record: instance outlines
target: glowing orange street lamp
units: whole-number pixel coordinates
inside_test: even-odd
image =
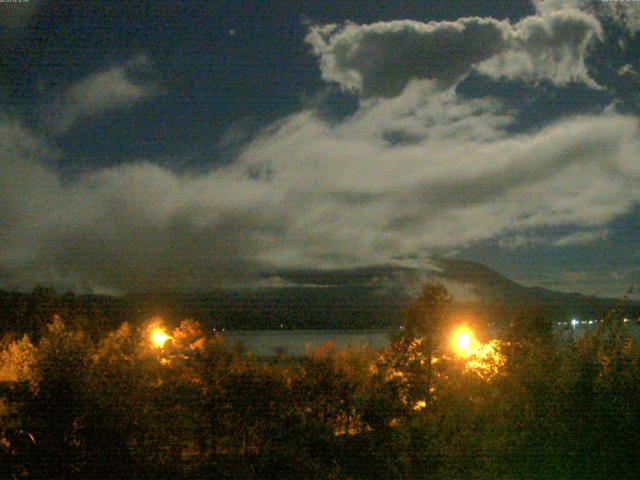
[[[171,337],[167,335],[163,328],[156,327],[151,330],[150,339],[152,343],[155,347],[159,349],[163,348],[165,344]]]
[[[473,331],[465,326],[461,326],[454,331],[450,342],[452,348],[456,355],[465,358],[469,357],[473,352],[477,343]]]

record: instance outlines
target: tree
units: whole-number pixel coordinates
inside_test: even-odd
[[[39,344],[34,367],[35,393],[27,406],[28,421],[36,439],[39,459],[39,474],[47,478],[69,478],[74,476],[80,467],[79,463],[81,450],[84,443],[80,436],[82,414],[88,410],[86,384],[92,344],[84,333],[68,329],[58,316],[48,326]]]
[[[29,387],[33,379],[33,369],[37,351],[26,334],[22,339],[5,343],[5,348],[0,347],[0,478],[14,478],[14,475],[32,473],[34,438],[32,434],[23,427],[23,409],[31,394]]]
[[[393,367],[402,373],[407,401],[411,406],[420,400],[428,403],[433,379],[433,358],[441,337],[442,330],[447,321],[452,299],[445,287],[437,282],[426,282],[422,287],[419,296],[409,306],[405,311],[403,328],[400,336],[392,342],[390,349]]]

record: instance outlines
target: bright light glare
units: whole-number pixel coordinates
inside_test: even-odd
[[[465,358],[470,356],[472,353],[473,347],[476,342],[473,333],[469,328],[465,327],[460,327],[454,331],[451,340],[451,344],[452,348],[457,355]]]
[[[462,333],[456,339],[457,347],[462,350],[467,350],[469,347],[471,343],[471,337],[467,334]]]
[[[413,408],[416,411],[422,410],[426,408],[426,401],[424,400],[420,400],[416,402]]]
[[[161,328],[156,327],[151,332],[151,341],[156,348],[163,348],[165,343],[172,337],[167,335],[165,331]]]

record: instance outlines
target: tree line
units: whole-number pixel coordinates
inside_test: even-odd
[[[341,350],[328,343],[296,358],[280,353],[263,359],[229,345],[195,321],[187,320],[171,326],[157,318],[135,323],[123,323],[99,335],[56,314],[37,336],[6,333],[0,344],[0,477],[45,479],[162,478],[330,479],[573,478],[635,478],[640,467],[640,364],[640,349],[629,328],[614,310],[592,332],[578,339],[558,337],[540,315],[524,314],[510,319],[508,329],[482,334],[482,324],[456,310],[444,286],[429,283],[404,312],[403,325],[383,352],[361,347]],[[464,357],[451,349],[450,332],[461,321],[478,334],[478,348]],[[153,341],[156,331],[162,331],[160,343]]]

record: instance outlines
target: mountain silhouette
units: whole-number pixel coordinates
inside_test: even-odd
[[[593,319],[602,317],[613,308],[633,318],[640,316],[640,303],[573,293],[563,293],[539,287],[527,287],[511,280],[485,265],[471,261],[437,257],[427,268],[387,265],[335,270],[295,270],[272,272],[252,287],[221,289],[199,292],[144,292],[118,296],[56,294],[50,289],[37,289],[30,293],[0,291],[0,321],[4,332],[17,324],[23,327],[17,329],[28,331],[57,314],[63,318],[76,317],[86,322],[111,327],[123,321],[142,321],[157,314],[173,322],[190,317],[216,329],[331,328],[365,329],[397,326],[401,324],[403,310],[415,296],[424,280],[442,281],[460,304],[495,312],[495,317],[507,322],[517,311],[533,309],[541,310],[550,321],[576,318]]]

